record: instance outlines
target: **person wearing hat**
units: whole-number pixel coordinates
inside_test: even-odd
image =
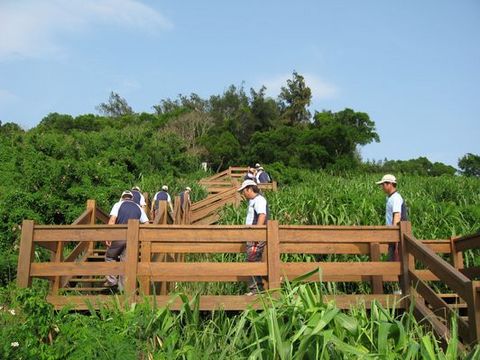
[[[147,223],[149,220],[144,210],[133,200],[134,196],[133,192],[126,189],[122,194],[119,202],[115,203],[110,213],[109,225],[120,224],[127,224],[130,219],[137,219],[142,223]],[[123,261],[125,254],[126,244],[126,240],[118,240],[116,241],[106,241],[107,249],[105,256],[105,262]],[[119,290],[123,290],[124,281],[123,276],[118,277],[115,275],[107,275],[104,285],[106,287],[111,287],[118,286]]]
[[[191,189],[191,188],[187,186],[184,191],[183,190],[180,194],[180,201],[182,212],[185,207],[185,204],[189,203],[191,205],[190,195]]]
[[[133,201],[139,205],[145,212],[146,210],[146,202],[145,198],[141,192],[140,188],[138,186],[134,186],[131,191],[133,195]]]
[[[249,165],[247,173],[245,175],[243,180],[252,180],[256,181],[256,169],[254,167],[250,167]]]
[[[255,181],[248,179],[246,179],[238,190],[248,201],[248,209],[245,224],[257,226],[267,224],[269,216],[269,211],[267,201],[260,192],[259,188]],[[265,246],[265,242],[247,242],[246,247],[247,262],[258,262],[262,260],[262,257]],[[263,285],[263,281],[261,276],[252,276],[247,283],[249,290],[246,295],[250,296],[264,290]]]
[[[168,187],[167,185],[163,185],[161,191],[157,192],[154,197],[153,200],[152,204],[152,208],[151,210],[153,214],[153,218],[155,218],[156,214],[157,209],[158,210],[160,201],[167,201],[169,206],[170,211],[173,213],[173,207],[171,197],[168,192]]]
[[[256,169],[256,179],[257,183],[261,184],[262,183],[270,183],[271,181],[271,179],[268,173],[263,170],[265,169],[261,166],[258,166]],[[257,165],[259,165],[258,163]]]
[[[386,201],[385,223],[390,226],[394,225],[398,225],[401,220],[407,220],[407,212],[405,202],[401,195],[397,192],[397,180],[395,176],[390,174],[387,174],[379,181],[375,183],[380,186],[387,196]],[[389,261],[399,261],[398,244],[389,244],[389,248],[388,257]]]

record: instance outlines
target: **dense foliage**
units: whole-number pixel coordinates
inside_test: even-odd
[[[287,287],[280,298],[263,297],[263,311],[247,310],[238,314],[230,314],[220,311],[207,314],[198,311],[198,296],[190,302],[184,295],[178,294],[184,302],[180,311],[171,311],[167,308],[158,308],[147,303],[140,303],[124,308],[117,303],[109,304],[97,311],[92,310],[86,314],[69,312],[67,308],[57,313],[42,297],[32,289],[4,292],[0,298],[0,357],[7,359],[210,359],[363,359],[367,358],[398,359],[476,359],[480,354],[480,348],[472,349],[469,355],[458,351],[455,331],[446,351],[442,349],[434,338],[433,334],[417,323],[411,312],[398,313],[393,309],[385,309],[375,302],[369,312],[362,305],[343,313],[331,303],[324,302],[322,293],[316,285],[291,284]]]

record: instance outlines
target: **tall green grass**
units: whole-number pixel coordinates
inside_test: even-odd
[[[68,308],[56,313],[46,301],[31,289],[13,290],[8,293],[9,299],[3,299],[0,312],[0,358],[9,359],[233,359],[449,359],[479,358],[480,350],[475,348],[468,354],[459,352],[455,330],[447,349],[441,349],[433,335],[417,322],[410,311],[399,313],[394,310],[394,303],[389,310],[374,302],[369,311],[361,304],[347,312],[341,312],[333,303],[324,301],[321,289],[315,284],[291,283],[278,298],[266,295],[261,299],[262,311],[250,309],[239,313],[215,312],[200,312],[198,308],[199,300],[195,297],[189,301],[183,294],[176,294],[184,301],[180,311],[171,311],[165,307],[159,308],[145,301],[123,308],[118,301],[108,304],[97,311],[91,310],[85,314],[69,312]]]

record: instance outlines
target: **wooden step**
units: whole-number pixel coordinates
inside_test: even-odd
[[[89,262],[100,262],[105,261],[105,255],[89,255],[86,260]]]
[[[102,277],[98,277],[100,278],[74,278],[70,279],[70,282],[79,283],[90,283],[88,282],[95,283],[104,282],[106,278]]]
[[[112,290],[112,288],[106,287],[75,287],[71,288],[63,288],[62,291],[67,293],[76,292],[82,293],[87,292],[105,292],[111,290]]]

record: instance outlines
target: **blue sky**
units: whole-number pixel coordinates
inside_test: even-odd
[[[107,99],[111,90],[117,92],[137,111],[153,111],[151,107],[162,99],[195,92],[204,97],[222,92],[231,84],[257,88],[266,84],[269,96],[276,97],[294,69],[304,76],[313,93],[312,109],[338,111],[347,107],[368,113],[376,124],[382,142],[365,146],[362,150],[363,159],[406,159],[422,156],[456,166],[458,158],[469,152],[480,154],[480,0],[449,1],[445,0],[369,1],[343,0],[333,1],[207,1],[73,0],[0,0],[0,121],[13,121],[27,128],[34,126],[51,111],[75,115],[96,112],[95,106]]]

